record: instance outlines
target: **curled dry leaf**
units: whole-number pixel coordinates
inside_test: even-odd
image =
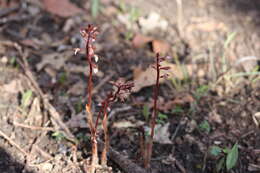
[[[138,67],[133,70],[134,82],[135,85],[132,91],[135,92],[137,92],[141,90],[142,88],[154,85],[156,81],[156,71],[152,68],[150,67],[143,71],[140,67]],[[178,67],[178,65],[166,62],[162,62],[161,65],[164,66],[169,67],[169,70],[165,71],[166,70],[161,71],[161,75],[169,74],[168,78],[169,80],[174,78],[183,79],[184,79],[185,75],[183,71],[179,65]],[[189,76],[191,75],[193,71],[193,67],[196,68],[196,65],[188,64],[184,66]],[[164,82],[166,80],[163,78],[161,78],[160,83]],[[205,74],[198,74],[198,77],[200,77],[204,75]]]
[[[61,17],[69,17],[73,16],[82,12],[82,10],[70,2],[70,0],[43,0],[43,4],[44,4],[46,10],[51,13],[55,15],[57,15]]]
[[[159,53],[163,55],[164,55],[169,51],[170,47],[170,46],[167,42],[159,40],[153,40],[152,43],[153,52],[155,53]]]
[[[140,34],[136,34],[133,39],[132,42],[133,46],[137,48],[143,47],[144,45],[152,41],[153,39],[154,38],[150,37]]]
[[[155,53],[159,53],[163,55],[167,53],[169,51],[170,47],[170,46],[167,42],[160,40],[155,39],[151,37],[146,36],[141,34],[136,34],[133,39],[132,42],[133,46],[137,48],[143,47],[144,46],[149,43],[152,43],[152,51]]]

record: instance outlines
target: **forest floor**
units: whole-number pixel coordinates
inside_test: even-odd
[[[74,48],[84,48],[84,42],[80,34],[80,29],[89,24],[95,24],[100,32],[95,43],[96,53],[99,57],[98,66],[99,71],[94,76],[93,110],[95,117],[99,109],[99,104],[113,88],[109,81],[134,81],[135,87],[124,103],[118,102],[112,105],[109,112],[109,131],[111,148],[132,163],[143,167],[140,145],[140,135],[143,129],[148,129],[149,117],[153,110],[153,87],[155,83],[155,71],[150,70],[157,52],[168,57],[166,64],[170,67],[168,80],[161,80],[159,99],[159,109],[151,167],[147,172],[170,173],[210,173],[214,172],[255,173],[260,172],[260,36],[260,2],[256,0],[247,1],[235,0],[202,0],[184,1],[163,0],[159,1],[125,0],[120,1],[100,0],[100,5],[95,6],[86,0],[61,0],[57,1],[47,0],[37,0],[15,1],[1,0],[0,5],[0,157],[0,173],[30,173],[79,173],[84,171],[86,163],[91,157],[90,133],[86,120],[86,113],[84,109],[86,101],[88,70],[85,54],[74,55]],[[130,172],[123,164],[109,153],[109,165],[115,173]],[[101,124],[98,136],[103,139]],[[94,17],[96,9],[100,9]]]

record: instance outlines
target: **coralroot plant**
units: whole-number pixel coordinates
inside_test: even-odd
[[[112,85],[116,87],[116,91],[114,92],[110,92],[107,96],[105,100],[101,103],[101,108],[99,112],[96,121],[95,128],[97,131],[98,122],[100,118],[102,113],[103,113],[103,119],[102,123],[104,132],[104,139],[105,143],[102,154],[101,161],[102,166],[106,166],[107,164],[107,154],[109,147],[109,139],[107,123],[108,119],[107,111],[111,104],[119,99],[119,100],[124,101],[124,100],[128,93],[130,93],[133,86],[134,86],[133,82],[128,82],[124,83],[119,80],[118,82],[111,82]]]
[[[87,27],[81,30],[81,34],[86,44],[86,58],[89,65],[89,74],[87,88],[87,97],[88,97],[86,106],[85,106],[87,114],[87,120],[91,133],[92,154],[92,158],[90,172],[93,173],[95,172],[95,169],[99,162],[98,155],[97,140],[96,132],[93,120],[93,114],[91,109],[92,105],[92,94],[93,82],[92,80],[93,72],[97,72],[97,67],[95,63],[94,65],[93,58],[94,58],[96,62],[98,59],[94,52],[95,48],[93,45],[96,39],[96,37],[98,33],[97,28],[91,25],[88,25]],[[77,48],[75,50],[75,54],[77,54],[80,50],[81,49]]]
[[[153,112],[152,116],[150,120],[150,130],[151,132],[149,136],[147,141],[145,141],[145,146],[141,146],[144,148],[144,164],[145,168],[149,168],[152,154],[153,144],[153,137],[154,139],[156,121],[158,114],[158,109],[157,104],[159,92],[159,86],[160,88],[159,82],[160,78],[167,78],[168,76],[168,74],[161,75],[161,71],[164,70],[168,70],[171,68],[167,66],[165,66],[163,67],[160,63],[164,61],[165,61],[165,57],[160,57],[159,53],[157,53],[155,59],[156,57],[156,61],[154,65],[152,65],[152,69],[153,67],[156,71],[156,82],[155,86],[153,90]]]
[[[95,124],[93,118],[93,114],[91,109],[92,105],[92,96],[93,80],[92,82],[93,71],[95,74],[98,70],[96,65],[93,61],[93,58],[97,63],[98,57],[94,52],[95,48],[93,45],[96,39],[98,33],[97,28],[92,26],[93,25],[88,25],[87,27],[81,30],[81,34],[86,44],[86,57],[89,67],[89,74],[87,88],[87,94],[88,98],[86,106],[87,117],[87,121],[90,129],[91,135],[92,152],[92,156],[91,165],[87,167],[87,172],[94,173],[99,166],[98,150],[97,139],[97,128],[99,120],[103,114],[102,122],[104,133],[104,139],[105,143],[102,154],[101,160],[101,164],[103,168],[107,166],[107,154],[109,147],[108,125],[108,117],[107,110],[111,104],[119,99],[123,101],[125,97],[131,90],[133,86],[134,86],[132,82],[127,82],[125,83],[121,81],[115,82],[111,82],[112,85],[116,87],[116,91],[109,93],[101,104],[101,108],[99,112]],[[75,54],[82,50],[76,47]]]

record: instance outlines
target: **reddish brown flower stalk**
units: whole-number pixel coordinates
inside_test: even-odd
[[[144,157],[144,164],[145,168],[149,168],[150,166],[150,162],[152,154],[153,143],[154,133],[156,122],[157,117],[158,115],[158,111],[157,104],[159,92],[159,82],[160,78],[166,78],[168,74],[160,76],[162,75],[160,75],[161,70],[168,70],[171,68],[169,67],[162,67],[160,63],[166,59],[164,57],[160,57],[159,53],[157,53],[156,56],[156,61],[154,65],[151,67],[154,68],[156,71],[156,83],[154,88],[153,91],[154,96],[153,101],[154,101],[153,106],[153,112],[150,123],[151,134],[150,135],[146,145],[146,151]]]
[[[108,117],[107,114],[107,109],[109,108],[110,104],[114,102],[119,99],[122,101],[124,101],[126,94],[130,93],[132,88],[135,85],[131,82],[127,82],[125,83],[119,82],[112,82],[110,83],[116,87],[116,91],[114,93],[112,92],[109,93],[106,98],[101,104],[101,108],[98,114],[98,116],[96,120],[95,129],[96,130],[97,130],[98,122],[102,113],[103,113],[103,119],[102,123],[104,132],[104,137],[105,145],[102,153],[101,162],[102,165],[105,166],[107,165],[107,154],[109,147],[109,138],[107,124]],[[96,134],[96,131],[95,132]]]
[[[91,25],[88,25],[87,27],[81,30],[81,34],[85,41],[86,45],[86,58],[89,65],[89,74],[87,90],[88,100],[86,106],[87,118],[88,124],[90,128],[91,133],[92,153],[92,160],[91,164],[90,173],[95,173],[96,166],[97,166],[99,161],[98,160],[97,140],[96,139],[95,129],[93,121],[93,116],[91,108],[92,100],[92,91],[93,83],[92,81],[93,71],[95,72],[97,70],[96,65],[92,62],[92,58],[98,57],[94,54],[94,48],[93,44],[95,41],[97,34],[98,34],[97,29],[97,28]],[[80,49],[78,48],[76,49],[75,50],[75,55]]]

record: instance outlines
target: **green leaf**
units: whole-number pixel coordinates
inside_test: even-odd
[[[143,108],[142,113],[145,118],[146,121],[148,121],[149,117],[149,112],[150,114],[149,109],[150,108],[146,105],[144,105]]]
[[[196,90],[196,93],[200,96],[204,96],[208,91],[209,90],[209,86],[207,85],[203,85],[199,86]]]
[[[163,114],[159,112],[158,117],[159,119],[164,120],[168,119],[168,115],[164,114]]]
[[[223,149],[223,152],[227,154],[231,151],[230,149],[226,147],[226,148]]]
[[[100,4],[100,0],[92,0],[91,3],[91,14],[94,18],[97,17],[97,16],[99,12]]]
[[[236,164],[238,157],[238,144],[236,143],[228,154],[226,160],[226,166],[227,170],[229,170],[233,168]]]
[[[54,137],[58,140],[61,140],[65,138],[64,134],[58,131],[57,131],[53,133],[52,132],[52,137]]]
[[[184,111],[182,107],[181,106],[177,106],[173,109],[172,109],[171,113],[180,114],[178,113],[183,113]]]
[[[210,150],[210,154],[214,156],[219,156],[219,155],[222,151],[222,149],[220,147],[216,146],[212,146]]]
[[[65,84],[65,81],[66,83],[68,76],[67,78],[67,73],[66,72],[62,72],[60,76],[58,81],[59,81],[60,84]]]
[[[205,133],[209,133],[211,128],[210,129],[210,125],[207,120],[205,120],[201,123],[200,123],[199,127],[201,130],[207,132]]]
[[[27,107],[28,106],[29,106],[31,99],[33,93],[32,90],[28,90],[22,94],[22,99],[21,103],[23,108]]]
[[[164,114],[163,114],[159,112],[158,117],[156,120],[156,123],[159,124],[163,124],[166,122],[164,121],[168,119],[168,115]]]

